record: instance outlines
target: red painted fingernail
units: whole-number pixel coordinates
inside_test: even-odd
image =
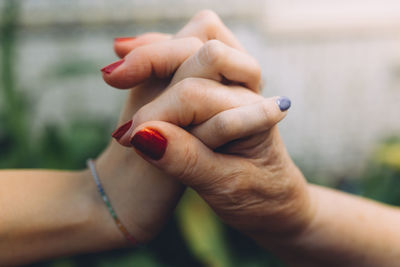
[[[167,140],[157,131],[153,129],[148,128],[144,128],[138,132],[134,135],[130,142],[135,148],[147,156],[154,160],[158,160],[161,159],[165,152],[167,145]]]
[[[132,119],[121,126],[112,133],[112,137],[119,141],[122,137],[130,128],[132,124]]]
[[[136,37],[118,37],[113,39],[115,40],[113,41],[117,42],[132,41],[136,39]]]
[[[101,69],[102,72],[108,74],[109,74],[124,62],[124,59],[121,59],[117,61],[108,65]]]

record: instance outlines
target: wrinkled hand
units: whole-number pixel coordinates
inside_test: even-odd
[[[125,146],[133,145],[141,156],[149,162],[185,185],[193,187],[209,204],[224,221],[237,228],[250,234],[259,233],[274,235],[295,232],[306,226],[312,215],[305,180],[288,155],[280,137],[276,124],[285,116],[288,105],[288,99],[278,97],[266,99],[250,91],[238,86],[226,86],[210,80],[191,78],[176,84],[153,101],[143,107],[134,115],[131,130],[119,141]],[[191,134],[182,128],[190,129]]]

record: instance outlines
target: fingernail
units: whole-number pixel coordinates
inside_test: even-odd
[[[100,70],[104,73],[109,74],[124,62],[124,59],[121,59],[115,62],[110,64],[111,65],[106,66]]]
[[[134,135],[130,142],[135,148],[147,156],[154,160],[157,160],[161,159],[165,152],[167,145],[167,140],[157,131],[153,129],[148,128],[144,128],[138,132]]]
[[[130,128],[132,124],[132,119],[121,126],[112,133],[112,137],[119,141],[122,137]]]
[[[113,41],[117,42],[132,41],[136,39],[136,37],[118,37],[113,39],[115,40]]]
[[[283,96],[283,97],[278,98],[276,101],[277,104],[282,112],[288,110],[290,108],[291,104],[291,100],[288,98]]]

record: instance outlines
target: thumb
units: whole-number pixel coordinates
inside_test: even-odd
[[[226,155],[219,154],[214,152],[207,147],[198,139],[183,129],[173,124],[160,121],[149,121],[137,127],[134,131],[132,136],[131,143],[140,156],[167,174],[177,179],[184,184],[192,187],[196,190],[202,190],[214,184],[224,177],[226,177],[227,166],[238,166],[235,164],[225,164],[227,160]]]

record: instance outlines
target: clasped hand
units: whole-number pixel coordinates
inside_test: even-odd
[[[121,127],[113,134],[116,140],[97,162],[99,172],[107,181],[111,196],[117,204],[118,212],[140,242],[146,242],[154,236],[171,213],[185,186],[191,186],[211,206],[224,222],[252,236],[282,236],[298,232],[307,227],[313,214],[305,180],[288,155],[279,134],[277,123],[284,118],[291,102],[285,97],[264,98],[259,94],[260,76],[261,71],[257,61],[248,54],[215,14],[209,11],[199,12],[180,32],[173,36],[156,33],[143,34],[134,39],[115,42],[115,52],[124,59],[103,68],[103,79],[112,86],[120,89],[131,88],[130,93],[120,119]],[[120,186],[116,186],[117,180],[108,178],[118,168]]]

